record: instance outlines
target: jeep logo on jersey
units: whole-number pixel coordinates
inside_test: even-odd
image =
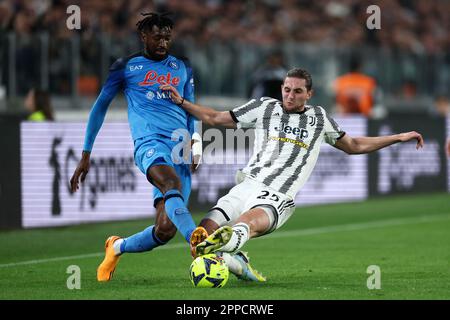
[[[175,86],[179,85],[180,79],[179,77],[172,77],[171,73],[169,72],[165,75],[159,75],[157,72],[152,70],[152,71],[147,72],[145,78],[142,82],[138,82],[140,86],[151,86],[157,83],[158,85],[169,84]]]
[[[305,129],[301,129],[297,127],[294,128],[288,125],[286,125],[283,123],[282,123],[280,128],[278,127],[273,128],[277,131],[283,132],[287,134],[293,134],[297,136],[302,140],[308,138],[308,131]]]

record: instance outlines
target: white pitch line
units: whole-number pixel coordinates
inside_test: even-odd
[[[103,253],[95,253],[79,255],[62,257],[58,257],[45,259],[32,260],[14,263],[2,264],[1,263],[0,267],[11,267],[25,265],[39,264],[42,263],[60,261],[75,259],[80,259],[94,257],[104,255],[104,251]]]
[[[346,231],[355,231],[367,229],[403,225],[407,224],[424,223],[448,220],[450,219],[450,214],[437,214],[435,215],[431,215],[415,217],[380,220],[362,223],[347,224],[323,227],[278,232],[271,234],[264,238],[256,238],[259,239],[279,238],[301,236],[314,235]]]
[[[267,239],[291,237],[325,234],[336,232],[355,231],[367,229],[421,223],[425,223],[439,221],[450,220],[450,214],[440,214],[438,215],[431,215],[407,218],[389,219],[362,223],[346,224],[315,228],[286,231],[280,231],[258,239]],[[37,264],[51,262],[98,257],[103,256],[105,252],[97,252],[99,253],[94,253],[79,255],[25,261],[13,263],[0,264],[0,268],[13,267],[17,266]],[[187,248],[185,243],[176,243],[160,247],[159,250]]]

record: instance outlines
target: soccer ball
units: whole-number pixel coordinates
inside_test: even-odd
[[[209,254],[197,257],[191,264],[189,273],[190,279],[194,287],[198,287],[219,288],[224,286],[227,282],[229,276],[229,272],[228,267],[222,257],[221,257],[216,254]]]

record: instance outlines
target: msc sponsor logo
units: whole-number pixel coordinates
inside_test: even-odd
[[[156,98],[157,100],[162,99],[169,99],[170,97],[170,95],[168,93],[164,92],[156,91],[158,92],[148,91],[146,95],[147,99],[152,100]]]
[[[150,91],[146,94],[147,99],[152,100],[154,98],[155,94],[154,92]]]

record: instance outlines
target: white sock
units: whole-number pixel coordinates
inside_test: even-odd
[[[221,255],[228,267],[230,272],[234,274],[239,276],[242,275],[243,272],[242,267],[239,261],[237,260],[236,260],[235,256],[227,252],[217,252],[221,254]]]
[[[220,251],[224,251],[233,253],[239,250],[249,239],[250,228],[249,227],[246,223],[241,222],[241,223],[236,224],[232,227],[233,231],[231,238],[228,242],[227,244],[220,248]]]
[[[120,255],[121,254],[120,247],[124,240],[122,239],[116,239],[118,240],[114,241],[113,246],[114,253],[117,255]]]

